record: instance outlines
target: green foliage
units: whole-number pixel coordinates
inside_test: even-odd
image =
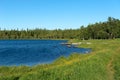
[[[51,64],[47,64],[32,66],[33,67],[23,66],[10,66],[12,67],[2,66],[0,68],[0,80],[120,80],[120,45],[120,39],[113,39],[116,38],[120,38],[120,20],[110,17],[109,16],[108,21],[104,22],[94,23],[96,24],[91,24],[86,27],[83,26],[79,29],[70,29],[62,30],[58,29],[54,30],[38,29],[32,30],[7,30],[0,30],[0,39],[70,39],[69,43],[76,42],[74,43],[80,42],[80,45],[77,47],[91,48],[92,50],[92,52],[88,54],[80,54],[76,53],[72,54],[67,58],[63,56],[62,56]],[[95,39],[99,39],[100,40],[95,40]],[[102,39],[106,39],[107,40],[102,40]]]
[[[33,30],[28,30],[30,29],[24,30],[0,30],[0,39],[79,39],[83,40],[94,39],[109,39],[120,38],[120,21],[119,19],[111,18],[113,17],[108,17],[108,21],[104,22],[94,23],[96,24],[90,24],[87,26],[86,27],[82,26],[81,25],[80,29],[67,29],[63,30],[59,29],[54,30],[40,29],[37,28]]]

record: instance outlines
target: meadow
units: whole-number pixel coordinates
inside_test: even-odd
[[[93,51],[87,54],[82,54],[74,53],[67,58],[66,58],[63,56],[62,56],[51,64],[48,64],[38,65],[30,67],[21,65],[21,66],[1,66],[0,69],[0,80],[120,80],[120,39],[99,40],[98,40],[80,40],[74,39],[69,41],[70,42],[81,42],[81,44],[77,47],[87,48],[91,48],[92,50]]]

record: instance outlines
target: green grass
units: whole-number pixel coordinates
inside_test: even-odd
[[[71,42],[81,42],[81,45],[80,43],[79,47],[90,48],[92,49],[92,52],[88,54],[79,54],[75,53],[71,55],[67,58],[66,58],[62,56],[54,62],[50,64],[38,65],[32,67],[22,66],[17,66],[19,67],[13,66],[12,67],[2,66],[0,68],[0,80],[120,80],[120,39],[116,39],[112,40],[88,40],[84,41],[76,40],[71,40]],[[88,42],[92,44],[87,44]]]

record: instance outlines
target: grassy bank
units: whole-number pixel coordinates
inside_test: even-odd
[[[17,66],[8,67],[4,66],[0,67],[0,80],[120,80],[120,39],[115,39],[113,40],[88,40],[84,41],[76,40],[72,40],[69,42],[81,42],[81,45],[80,43],[79,47],[90,48],[92,49],[92,52],[89,54],[79,54],[75,53],[70,56],[67,58],[62,57],[57,60],[53,63],[51,64],[39,65],[31,67],[23,66],[15,67]]]

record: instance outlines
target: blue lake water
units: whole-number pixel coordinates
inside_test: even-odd
[[[65,56],[66,57],[70,55],[72,53],[78,52],[79,53],[85,53],[90,51],[90,49],[78,48],[72,47],[68,47],[65,45],[60,44],[63,43],[67,42],[67,40],[0,40],[0,66],[4,66],[3,65],[7,66],[16,65],[16,66],[21,65],[26,65],[30,66],[38,64],[50,63],[52,62],[61,56]]]

